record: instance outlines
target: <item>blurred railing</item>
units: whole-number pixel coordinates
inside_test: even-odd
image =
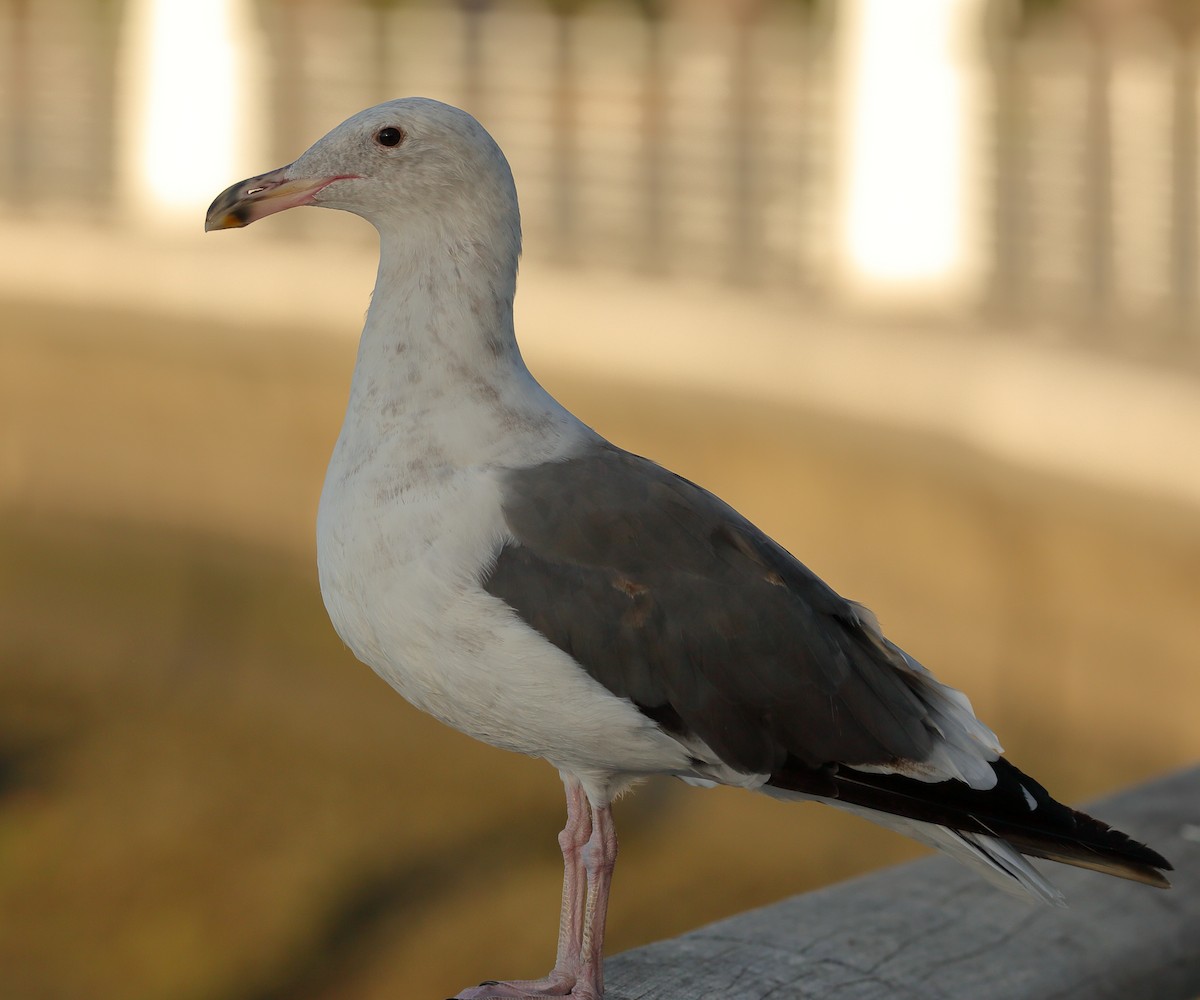
[[[707,4],[647,0],[344,0],[246,0],[260,30],[272,161],[285,162],[349,110],[404,93],[431,93],[463,105],[484,119],[509,154],[520,181],[529,247],[567,266],[616,266],[654,275],[689,275],[724,282],[801,290],[811,300],[837,296],[839,145],[838,37],[846,8],[830,0],[714,0]],[[1169,0],[981,0],[976,50],[986,58],[982,172],[966,179],[982,208],[973,228],[984,268],[975,299],[980,315],[1009,329],[1047,334],[1115,353],[1194,362],[1200,353],[1197,75],[1195,49],[1197,5]],[[118,40],[129,0],[0,0],[0,209],[116,217]],[[302,214],[278,222],[277,231],[302,234],[314,224]]]
[[[519,179],[527,243],[559,261],[579,265],[612,264],[654,273],[685,271],[737,282],[782,282],[815,289],[828,269],[832,160],[832,23],[827,6],[797,1],[768,3],[751,0],[690,6],[647,0],[610,4],[571,2],[493,3],[477,0],[437,5],[369,0],[334,5],[318,0],[259,0],[258,7],[270,48],[272,114],[280,162],[295,156],[297,135],[316,138],[351,108],[410,93],[437,94],[484,119],[505,150]]]
[[[1027,2],[991,4],[992,151],[992,210],[991,276],[987,299],[992,313],[1010,324],[1048,326],[1096,347],[1151,356],[1196,359],[1200,343],[1200,316],[1197,312],[1198,185],[1196,28],[1200,20],[1200,5],[1160,0],[1123,3]]]
[[[116,118],[118,43],[125,0],[0,0],[0,207],[15,213],[33,212],[102,219],[112,211],[115,195],[118,130]]]

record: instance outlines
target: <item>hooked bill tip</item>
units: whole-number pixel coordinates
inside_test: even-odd
[[[242,228],[249,224],[249,212],[243,205],[222,214],[206,218],[205,227],[205,232],[234,228]]]

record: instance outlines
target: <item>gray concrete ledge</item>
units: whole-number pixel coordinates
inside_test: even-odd
[[[1138,787],[1088,807],[1090,812],[1158,848],[1175,866],[1172,890],[1164,891],[1050,863],[1041,864],[1068,897],[1068,910],[1040,907],[1009,898],[948,859],[936,857],[891,869],[726,920],[683,936],[613,957],[606,967],[609,1000],[786,1000],[805,998],[865,1000],[1192,1000],[1200,995],[1200,767]]]

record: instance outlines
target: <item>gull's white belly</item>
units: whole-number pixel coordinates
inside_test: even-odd
[[[375,452],[364,461],[348,462],[340,444],[327,476],[318,518],[318,561],[321,591],[335,629],[353,652],[417,707],[457,729],[493,745],[541,757],[580,776],[674,771],[687,768],[687,753],[625,699],[616,698],[571,659],[520,620],[503,602],[484,591],[480,583],[505,538],[499,473],[485,467],[426,470],[420,481],[398,485],[396,466]]]

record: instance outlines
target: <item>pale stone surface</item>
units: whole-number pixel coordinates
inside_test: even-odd
[[[862,1000],[1043,1000],[1165,1000],[1200,996],[1200,812],[1200,771],[1197,767],[1091,805],[1089,811],[1160,850],[1174,863],[1173,889],[1164,891],[1047,863],[1041,866],[1066,893],[1069,909],[1040,908],[1005,896],[946,858],[922,860],[752,912],[611,959],[606,966],[608,1000],[788,1000],[799,998]]]

